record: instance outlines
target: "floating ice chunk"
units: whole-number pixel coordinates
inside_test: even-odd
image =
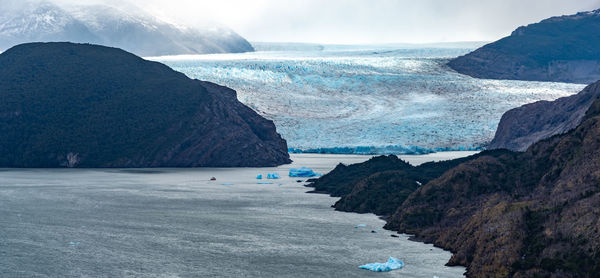
[[[75,242],[71,241],[70,243],[69,241],[69,245],[73,246],[78,245],[81,243],[79,241]]]
[[[309,177],[320,176],[320,174],[314,172],[311,168],[305,167],[301,167],[299,168],[291,168],[289,171],[289,176],[292,177]]]
[[[262,179],[263,178],[262,174],[258,174],[256,177],[256,179]]]
[[[256,184],[273,184],[275,183],[269,182],[259,182]]]
[[[359,224],[354,227],[355,228],[366,227],[366,224]]]
[[[233,185],[233,183],[227,182],[223,183],[220,184],[222,185],[227,185],[225,186],[232,185]]]
[[[359,266],[360,269],[366,269],[371,271],[380,272],[385,272],[393,270],[400,269],[404,267],[404,263],[401,261],[393,257],[389,257],[388,261],[385,263],[371,263]]]
[[[267,175],[267,179],[279,179],[280,177],[281,176],[277,173],[268,173]]]

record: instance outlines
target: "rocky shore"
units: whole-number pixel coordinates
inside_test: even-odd
[[[536,143],[523,152],[504,150],[485,151],[471,157],[416,167],[408,165],[394,157],[378,157],[358,165],[340,166],[311,185],[317,189],[343,198],[334,206],[343,211],[372,212],[385,216],[391,214],[385,228],[404,233],[414,234],[416,238],[449,250],[454,254],[448,265],[466,265],[468,277],[594,277],[600,270],[600,210],[600,119],[600,100],[596,100],[587,111],[581,123],[573,130]],[[365,198],[358,202],[349,202],[357,197],[353,193],[359,192]]]

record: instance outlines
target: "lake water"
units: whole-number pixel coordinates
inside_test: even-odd
[[[419,46],[310,46],[277,44],[273,47],[263,43],[255,53],[157,57],[151,59],[162,62],[194,78],[215,82],[237,90],[239,99],[262,115],[274,121],[278,130],[287,141],[290,148],[306,151],[336,153],[424,153],[437,150],[476,149],[486,144],[492,139],[502,114],[509,109],[538,100],[550,100],[580,92],[584,85],[558,83],[476,79],[456,73],[445,65],[449,59],[470,52],[473,48]]]
[[[368,156],[293,154],[294,164],[275,168],[183,169],[0,169],[0,277],[428,277],[462,277],[463,267],[444,267],[450,257],[450,253],[426,244],[410,241],[403,234],[398,238],[391,237],[392,232],[381,229],[385,222],[373,215],[336,212],[330,206],[337,200],[325,195],[304,193],[310,190],[286,175],[290,167],[309,166],[322,173],[329,171],[339,162],[352,163],[364,161]],[[407,263],[404,269],[387,273],[373,273],[357,268],[362,264],[386,260],[391,255]],[[451,158],[471,154],[464,152],[403,157],[413,163]],[[279,180],[255,180],[256,175],[277,172],[283,177]],[[365,228],[354,228],[359,224],[366,224]],[[208,181],[213,175],[217,181]]]

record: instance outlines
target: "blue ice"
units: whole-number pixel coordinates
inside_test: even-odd
[[[393,257],[389,257],[388,261],[385,263],[371,263],[359,266],[360,269],[366,269],[371,271],[380,272],[385,272],[393,270],[400,269],[404,267],[404,263],[400,260],[397,259]]]
[[[299,168],[291,168],[289,171],[289,176],[292,177],[309,177],[320,176],[320,174],[314,172],[311,168],[305,167],[301,167]]]
[[[279,179],[280,177],[281,176],[277,173],[268,173],[267,175],[267,179]]]
[[[256,177],[256,179],[262,179],[263,178],[262,174],[258,174]]]
[[[505,110],[539,100],[551,100],[581,91],[585,85],[547,82],[475,79],[458,74],[445,66],[445,59],[459,56],[471,51],[465,48],[427,48],[391,49],[387,46],[373,47],[368,49],[351,47],[342,49],[325,46],[326,51],[312,49],[250,53],[225,59],[214,59],[210,56],[200,59],[166,59],[161,61],[191,77],[218,83],[237,90],[239,100],[274,121],[278,132],[286,139],[291,152],[370,154],[420,154],[450,150],[480,150],[493,138],[498,122]]]

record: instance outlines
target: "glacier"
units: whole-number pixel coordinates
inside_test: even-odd
[[[551,100],[573,94],[583,89],[583,85],[562,83],[476,79],[456,73],[445,65],[449,59],[469,52],[473,48],[425,46],[343,46],[290,44],[289,48],[280,43],[270,47],[262,42],[257,49],[266,51],[237,54],[188,55],[153,57],[149,59],[164,63],[190,77],[213,82],[236,89],[240,100],[263,116],[274,121],[278,131],[287,141],[290,152],[305,153],[380,154],[422,154],[441,151],[466,150],[481,150],[492,139],[501,116],[508,109],[539,100]]]
[[[388,261],[384,263],[371,263],[359,266],[359,268],[364,269],[365,269],[376,272],[385,272],[393,270],[400,269],[404,267],[404,263],[400,260],[397,259],[393,257],[389,257]]]

